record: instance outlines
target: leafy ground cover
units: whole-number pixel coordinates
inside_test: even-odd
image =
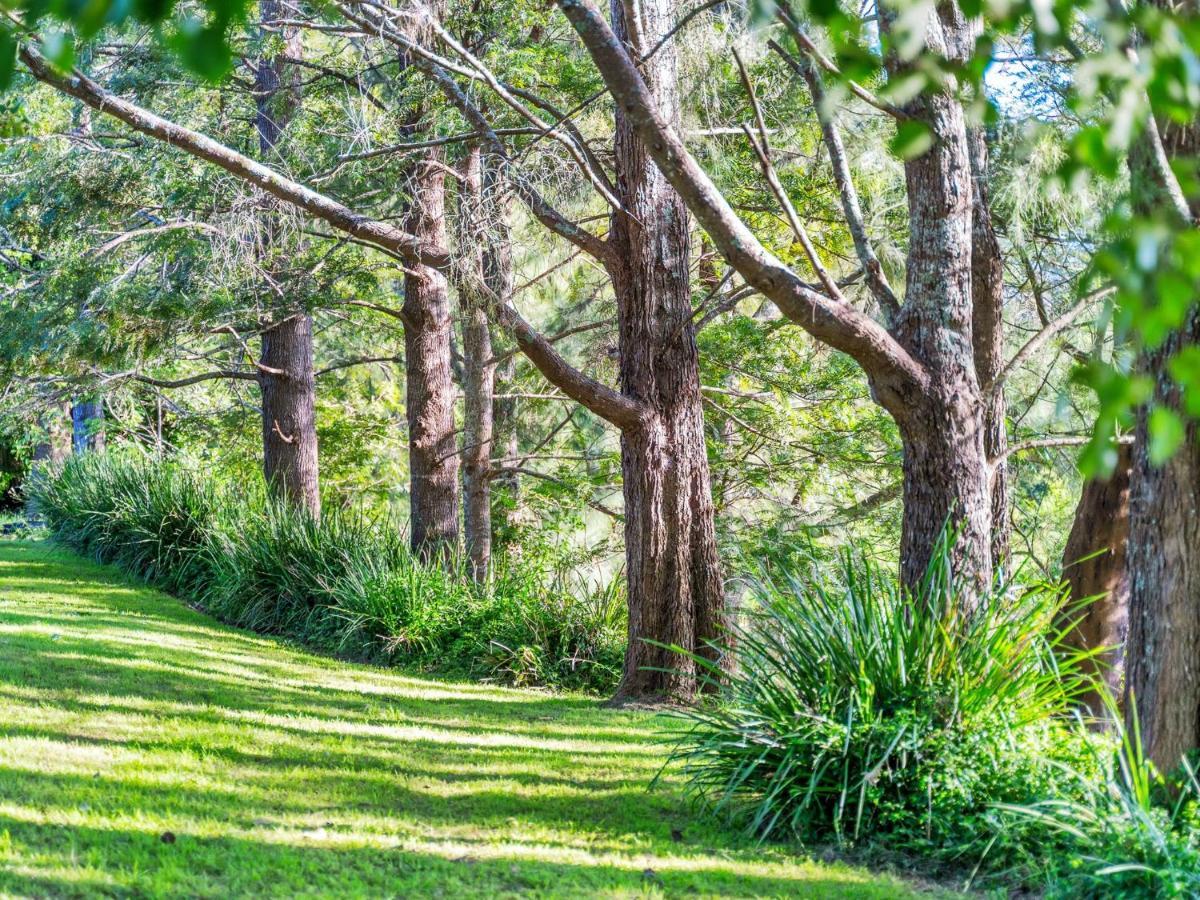
[[[647,790],[666,753],[656,737],[669,723],[645,712],[604,710],[591,698],[422,679],[320,657],[280,642],[231,629],[114,571],[38,542],[0,542],[0,894],[24,896],[510,896],[657,896],[696,895],[903,898],[916,891],[901,881],[839,864],[809,862],[785,848],[759,846],[690,811],[674,776]]]

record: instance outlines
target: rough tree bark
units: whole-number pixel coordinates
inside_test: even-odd
[[[454,423],[455,390],[452,373],[451,348],[452,319],[447,277],[442,270],[416,262],[407,266],[404,278],[404,300],[401,310],[405,338],[406,398],[410,460],[410,534],[412,549],[424,559],[447,558],[458,546],[458,518],[459,462]],[[429,246],[446,247],[444,165],[439,152],[433,152],[413,165],[410,176],[411,195],[404,226]]]
[[[298,313],[262,331],[259,383],[261,387],[264,478],[275,497],[317,515],[320,509],[317,445],[315,422],[315,385],[313,351],[312,318],[306,314]]]
[[[1154,388],[1150,403],[1139,411],[1131,474],[1127,562],[1130,576],[1129,635],[1126,650],[1127,683],[1126,714],[1136,712],[1147,754],[1163,772],[1175,768],[1184,754],[1200,746],[1200,427],[1187,414],[1180,388],[1168,372],[1168,361],[1183,349],[1200,344],[1200,311],[1193,309],[1186,323],[1156,348],[1140,352],[1135,369],[1152,380]],[[1200,125],[1152,127],[1138,139],[1130,155],[1131,192],[1137,212],[1148,217],[1169,217],[1179,227],[1195,227],[1200,213],[1200,201],[1192,200],[1190,209],[1180,209],[1178,186],[1168,168],[1171,162],[1191,163],[1200,155]],[[1187,422],[1184,440],[1175,455],[1160,466],[1150,460],[1149,411],[1157,405],[1174,411]]]
[[[511,294],[511,271],[505,237],[495,234],[485,210],[483,157],[479,145],[471,144],[461,168],[459,183],[459,205],[458,292],[463,338],[464,419],[462,449],[464,541],[472,576],[477,580],[486,579],[490,566],[492,534],[491,496],[495,378],[489,309],[493,302],[506,302]],[[498,293],[503,300],[492,301],[490,293]]]
[[[1188,425],[1182,448],[1166,463],[1158,467],[1149,461],[1147,411],[1139,414],[1131,478],[1127,564],[1129,572],[1129,630],[1126,652],[1127,685],[1126,712],[1136,711],[1146,753],[1164,772],[1174,768],[1185,753],[1200,746],[1200,434],[1194,421]],[[1183,407],[1179,389],[1167,372],[1166,361],[1184,345],[1200,343],[1200,317],[1193,315],[1191,322],[1153,352],[1143,355],[1138,369],[1154,379],[1153,403],[1180,411]]]
[[[1007,457],[1007,408],[1004,390],[989,390],[1004,366],[1003,319],[1004,279],[1002,254],[993,223],[988,190],[988,145],[982,127],[968,128],[968,142],[973,184],[972,245],[972,265],[973,351],[977,380],[984,389],[984,450],[991,464],[991,561],[993,566],[1006,567],[1010,557],[1011,525],[1009,514],[1009,467]]]
[[[690,300],[688,208],[655,165],[628,117],[617,107],[615,140],[616,194],[624,210],[613,213],[607,262],[617,301],[622,394],[637,400],[648,412],[639,426],[622,432],[622,457],[629,608],[629,644],[622,678],[615,700],[692,695],[698,686],[695,664],[655,644],[664,642],[709,655],[706,642],[719,640],[724,622],[724,588],[716,546],[713,505],[705,440],[697,352]],[[672,0],[650,0],[626,6],[622,0],[613,0],[612,11],[615,33],[637,53],[644,54],[674,25]],[[669,42],[642,69],[661,115],[677,123],[679,106],[675,51]],[[636,28],[628,16],[641,14]]]
[[[1080,650],[1091,650],[1102,647],[1111,648],[1089,663],[1091,672],[1106,683],[1113,697],[1120,700],[1124,677],[1124,649],[1128,628],[1129,579],[1126,563],[1126,553],[1129,530],[1129,496],[1132,447],[1122,443],[1116,468],[1108,479],[1090,479],[1084,484],[1062,558],[1063,576],[1068,588],[1066,604],[1063,611],[1062,626],[1076,623],[1066,640],[1066,646]],[[1080,700],[1095,716],[1104,716],[1106,711],[1099,695],[1090,691]],[[1077,605],[1088,598],[1096,598],[1082,609]]]
[[[306,312],[272,309],[261,316],[261,351],[258,369],[262,409],[263,473],[271,493],[285,502],[319,516],[320,508],[319,471],[315,411],[315,386],[312,318]],[[262,0],[259,6],[265,32],[282,38],[283,54],[259,57],[255,65],[256,129],[261,157],[271,159],[278,154],[280,139],[300,104],[300,86],[296,71],[282,57],[298,58],[302,51],[299,28],[272,24],[282,17],[283,6],[280,0]],[[279,228],[276,200],[270,198],[263,213],[260,263],[269,271],[281,268],[274,258]]]

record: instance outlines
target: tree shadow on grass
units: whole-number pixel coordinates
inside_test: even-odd
[[[83,563],[80,582],[57,577],[63,557],[12,563],[43,550],[1,549],[0,558],[0,759],[0,893],[27,895],[347,896],[680,894],[894,897],[905,889],[858,872],[814,870],[725,832],[707,819],[694,821],[674,783],[646,791],[664,756],[659,733],[665,722],[641,713],[599,710],[596,701],[417,678],[399,671],[352,666],[219,625],[171,598],[131,586],[110,571]],[[159,827],[177,835],[170,845],[159,840]],[[776,862],[750,872],[765,855]]]
[[[138,896],[471,896],[488,897],[529,895],[579,897],[610,895],[804,896],[869,900],[902,896],[907,892],[897,883],[870,880],[855,871],[772,867],[769,873],[754,872],[732,860],[695,861],[633,853],[622,858],[590,859],[577,854],[573,858],[548,847],[412,840],[391,847],[369,845],[352,835],[282,833],[265,829],[249,835],[200,836],[183,831],[173,832],[170,844],[157,831],[34,824],[0,814],[0,829],[10,833],[13,843],[36,851],[38,862],[22,872],[0,867],[0,891],[21,895],[95,896],[96,892]],[[86,872],[94,866],[112,874],[118,885],[107,890]]]

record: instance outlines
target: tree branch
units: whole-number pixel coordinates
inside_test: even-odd
[[[162,389],[176,389],[207,381],[220,379],[258,381],[258,374],[235,370],[222,370],[204,373],[176,380],[167,380],[159,379],[133,372],[120,373],[104,378],[105,382],[125,380],[130,380]]]
[[[337,6],[342,15],[363,28],[365,33],[376,35],[409,53],[411,62],[432,81],[484,139],[492,153],[507,164],[511,162],[507,150],[486,118],[449,74],[440,57],[417,44],[380,16],[369,11],[358,12],[350,6],[363,7],[362,0],[350,0]],[[607,258],[609,247],[605,241],[575,224],[555,209],[510,165],[506,165],[506,176],[513,185],[517,195],[542,225],[599,260]],[[467,78],[477,74],[468,70]]]
[[[1066,311],[1048,323],[1022,347],[998,373],[993,381],[984,387],[984,393],[991,400],[1003,388],[1006,381],[1020,365],[1041,348],[1051,339],[1069,326],[1096,301],[1114,292],[1115,287],[1107,287],[1086,295]]]
[[[319,370],[314,373],[314,377],[319,377],[337,371],[357,366],[378,363],[398,363],[402,361],[403,357],[393,356],[384,356],[380,357],[361,357],[339,361]]]
[[[820,75],[809,61],[795,58],[773,39],[767,42],[805,82],[813,100],[849,230],[868,286],[876,300],[889,318],[893,319],[899,313],[899,302],[884,273],[880,262],[868,238],[859,198],[853,182],[845,149],[835,116],[830,106]]]
[[[554,350],[550,342],[525,321],[511,305],[500,304],[495,307],[495,317],[513,336],[521,350],[537,367],[545,377],[565,394],[610,423],[624,430],[634,430],[643,425],[649,413],[643,405],[579,371]]]
[[[77,70],[68,75],[58,74],[37,51],[26,43],[19,46],[19,57],[35,78],[99,111],[123,121],[131,128],[211,163],[353,236],[398,254],[408,260],[438,268],[445,268],[449,261],[444,250],[425,245],[415,237],[392,225],[359,214],[338,202],[306,187],[200,133],[165,119],[115,95]]]

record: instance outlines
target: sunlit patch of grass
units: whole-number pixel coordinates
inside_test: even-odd
[[[605,710],[592,698],[429,680],[315,656],[278,642],[226,628],[170,598],[135,585],[117,573],[39,544],[8,542],[0,546],[0,895],[41,896],[659,896],[692,895],[893,898],[913,893],[899,881],[846,866],[806,861],[796,848],[758,846],[691,812],[672,775],[647,790],[666,753],[658,737],[669,721],[645,713]]]

